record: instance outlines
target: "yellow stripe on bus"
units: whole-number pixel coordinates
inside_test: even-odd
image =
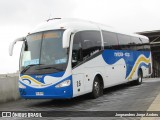
[[[140,57],[136,63],[135,64],[135,65],[132,70],[128,78],[128,80],[132,79],[132,77],[134,73],[138,67],[141,62],[143,62],[147,64],[150,62],[150,58],[146,58],[143,56],[141,57]]]
[[[27,75],[23,75],[22,77],[21,75],[21,79],[27,79],[39,85],[40,85],[44,84],[31,77]]]

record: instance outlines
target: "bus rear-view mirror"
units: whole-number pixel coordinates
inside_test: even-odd
[[[13,54],[14,45],[19,41],[25,41],[25,37],[21,37],[17,39],[12,42],[9,47],[9,55],[12,56]]]

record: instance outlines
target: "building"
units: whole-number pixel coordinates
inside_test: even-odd
[[[148,37],[151,45],[152,58],[153,64],[153,73],[151,77],[160,77],[160,30],[154,30],[156,31],[151,31],[137,32],[137,34],[144,35]]]

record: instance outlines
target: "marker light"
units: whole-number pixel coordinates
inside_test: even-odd
[[[22,85],[19,81],[19,88],[25,89],[27,87],[23,85]]]
[[[71,81],[70,80],[66,80],[62,82],[55,86],[57,88],[65,87],[70,85],[71,83]]]

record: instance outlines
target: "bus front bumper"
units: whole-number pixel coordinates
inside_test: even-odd
[[[73,94],[72,90],[72,86],[71,85],[69,86],[60,88],[56,88],[53,86],[52,86],[45,88],[39,88],[35,89],[34,87],[34,89],[30,87],[24,88],[26,89],[20,88],[19,87],[20,96],[25,99],[67,99],[72,98]]]

